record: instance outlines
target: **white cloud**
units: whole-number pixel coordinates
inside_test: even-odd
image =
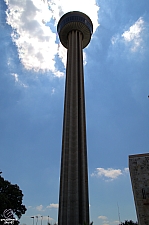
[[[120,38],[118,34],[117,34],[113,36],[112,35],[111,41],[112,45],[116,44],[116,43],[119,39]]]
[[[98,219],[105,220],[108,218],[105,216],[98,216]]]
[[[107,217],[106,216],[102,216],[102,215],[97,218],[101,220],[102,220],[102,225],[117,225],[121,222],[117,221],[109,221]]]
[[[16,83],[20,84],[19,85],[24,87],[25,88],[29,87],[23,83],[19,80],[19,75],[16,73],[11,73],[11,74],[14,78]]]
[[[73,10],[77,10],[82,11],[88,15],[91,19],[93,23],[95,31],[98,26],[98,12],[99,8],[96,3],[96,0],[82,0],[80,3],[80,0],[71,1],[63,0],[49,0],[45,1],[37,0],[22,0],[24,1],[16,0],[5,0],[8,7],[6,14],[7,14],[7,23],[12,27],[13,31],[11,36],[13,41],[16,45],[18,50],[18,54],[21,61],[25,68],[29,70],[40,71],[52,71],[52,73],[59,77],[65,75],[56,68],[55,61],[55,56],[58,54],[65,66],[66,62],[66,51],[61,45],[57,43],[56,26],[59,19],[63,14],[69,11]]]
[[[118,221],[114,221],[110,224],[114,224],[119,225],[121,223]]]
[[[131,49],[132,51],[136,51],[139,46],[140,46],[142,41],[141,34],[141,33],[144,28],[144,22],[142,17],[140,17],[135,23],[135,24],[130,27],[129,30],[125,31],[122,35],[122,36],[124,39],[126,43],[131,42],[132,42],[132,47]]]
[[[128,173],[129,169],[128,168],[124,168],[123,172],[121,169],[116,169],[110,168],[106,169],[102,168],[96,168],[95,172],[91,174],[91,176],[102,177],[107,178],[111,180],[113,180],[119,177],[120,176],[126,174],[124,173]]]
[[[129,168],[124,168],[124,172],[127,173],[129,173]]]
[[[96,0],[81,0],[83,1],[77,0],[73,1],[63,0],[51,0],[50,2],[49,0],[49,5],[53,14],[53,15],[57,23],[59,19],[64,13],[71,11],[81,11],[87,14],[91,19],[93,23],[94,27],[94,33],[95,31],[99,25],[98,20],[98,13],[99,7],[96,2]]]
[[[106,169],[102,168],[96,168],[96,170],[91,176],[105,177],[108,178],[115,179],[119,176],[122,175],[122,171],[119,169],[114,169],[110,168]]]
[[[14,76],[15,80],[15,82],[18,82],[19,81],[18,76],[18,74],[14,73],[10,74],[13,76]]]
[[[51,94],[52,96],[55,92],[55,88],[52,88]]]
[[[47,5],[43,2],[38,0],[39,1],[23,0],[25,1],[13,0],[8,0],[7,5],[8,3],[7,18],[7,23],[13,28],[12,39],[15,43],[17,45],[19,57],[22,63],[26,69],[33,69],[36,71],[43,70],[51,70],[52,72],[56,72],[54,57],[57,52],[57,46],[55,43],[56,37],[56,33],[53,33],[50,28],[43,23],[43,20],[46,21],[50,20],[51,15]]]
[[[59,206],[59,204],[52,203],[48,206],[46,207],[48,208],[58,208]]]
[[[43,211],[43,205],[40,205],[36,207],[36,210],[41,211]]]

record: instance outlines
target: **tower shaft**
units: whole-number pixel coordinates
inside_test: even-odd
[[[59,206],[58,225],[77,225],[82,224],[85,222],[89,224],[89,209],[88,186],[87,156],[86,133],[85,106],[84,89],[83,57],[82,46],[82,41],[83,39],[81,31],[73,30],[69,32],[68,37],[67,65],[66,70],[66,79],[65,94],[64,113],[63,128],[62,149],[61,170],[60,183]]]

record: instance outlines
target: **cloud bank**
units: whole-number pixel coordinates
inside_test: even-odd
[[[98,219],[105,220],[108,218],[105,216],[98,216]]]
[[[11,26],[13,31],[11,35],[13,42],[16,44],[19,58],[25,69],[29,70],[40,71],[44,72],[47,71],[51,71],[54,75],[59,77],[64,75],[57,67],[56,64],[56,56],[60,56],[59,57],[65,66],[66,59],[66,50],[58,42],[58,38],[56,30],[56,26],[58,21],[63,14],[69,11],[75,10],[82,11],[88,15],[91,19],[93,23],[94,27],[94,33],[98,25],[98,12],[99,8],[97,5],[95,0],[82,0],[81,2],[78,0],[72,2],[65,0],[26,0],[22,1],[18,0],[5,0],[8,8],[6,12],[7,18],[7,23]]]
[[[40,205],[36,207],[36,210],[39,211],[43,211],[43,205]]]
[[[51,204],[45,207],[41,204],[42,205],[36,206],[36,210],[39,211],[45,211],[47,209],[51,208],[58,209],[59,205],[60,204],[55,203],[51,203]],[[29,208],[31,208],[30,206]]]
[[[111,224],[116,225],[117,225],[121,222],[117,221],[109,221],[107,217],[105,216],[101,216],[103,215],[99,216],[98,215],[98,219],[102,220],[102,225],[111,225],[109,224],[113,225]]]
[[[120,176],[129,172],[129,169],[128,168],[124,168],[124,170],[119,169],[107,168],[109,169],[100,168],[96,168],[95,172],[90,175],[93,176],[105,178],[112,181],[112,180],[116,179]]]
[[[118,33],[112,36],[111,41],[112,45],[114,45],[118,43],[123,43],[132,51],[130,52],[135,52],[143,49],[143,32],[146,28],[145,26],[145,22],[143,18],[144,17],[140,17],[137,21],[126,30],[122,33]]]
[[[56,208],[56,210],[59,206],[59,204],[51,203],[50,205],[45,208]]]
[[[132,51],[136,51],[137,49],[141,44],[142,40],[141,35],[142,30],[143,32],[144,26],[144,22],[142,17],[141,17],[128,29],[130,30],[125,31],[122,35],[122,36],[124,39],[126,43],[130,42],[132,43],[132,47],[131,49]]]

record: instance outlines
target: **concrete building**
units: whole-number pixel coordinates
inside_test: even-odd
[[[58,225],[77,225],[82,224],[85,222],[89,224],[89,207],[88,184],[88,176],[87,155],[86,132],[85,106],[84,87],[83,60],[83,54],[82,49],[86,47],[90,41],[93,29],[92,23],[89,17],[83,13],[75,11],[66,14],[62,16],[58,24],[57,29],[61,43],[67,50],[66,82],[65,91],[64,113],[63,126],[62,149],[61,167],[60,184],[59,202]]]
[[[129,167],[131,180],[134,198],[136,209],[138,221],[139,225],[149,225],[149,154],[138,154],[136,155],[130,155],[129,158]]]

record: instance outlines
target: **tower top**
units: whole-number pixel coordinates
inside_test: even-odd
[[[76,30],[81,32],[83,36],[82,47],[85,48],[88,44],[90,41],[93,30],[93,25],[91,19],[85,14],[81,12],[77,11],[71,11],[73,12],[69,12],[63,15],[60,19],[57,26],[57,29],[59,36],[61,42],[65,48],[68,48],[68,35],[72,30]]]

